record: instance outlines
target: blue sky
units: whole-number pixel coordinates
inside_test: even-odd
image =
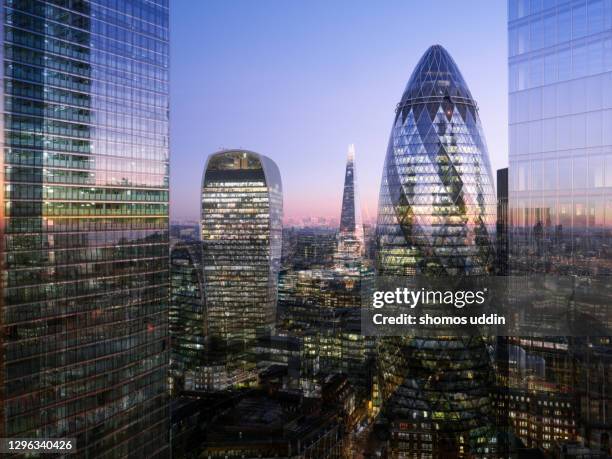
[[[355,143],[358,185],[365,217],[375,217],[381,173],[395,107],[417,61],[429,46],[437,43],[443,45],[455,59],[478,104],[494,170],[507,165],[507,63],[506,2],[499,0],[384,1],[338,0],[280,1],[270,0],[171,0],[171,215],[173,219],[198,219],[201,175],[207,155],[223,148],[243,148],[253,150],[270,157],[278,164],[282,175],[286,218],[339,217],[347,146]]]

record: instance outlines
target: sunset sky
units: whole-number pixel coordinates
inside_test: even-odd
[[[305,217],[339,218],[347,145],[355,143],[358,186],[365,220],[375,217],[382,169],[395,108],[417,61],[429,46],[437,43],[443,45],[455,59],[478,105],[494,171],[507,165],[507,55],[505,2],[477,1],[456,2],[451,0],[434,2],[400,1],[307,1],[173,0],[171,16],[171,216],[173,220],[198,219],[201,177],[207,155],[223,148],[245,148],[268,156],[278,164],[283,179],[285,220],[299,220]]]

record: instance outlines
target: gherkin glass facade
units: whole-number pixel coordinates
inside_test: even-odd
[[[265,156],[245,150],[229,150],[213,154],[208,159],[202,182],[201,231],[203,247],[203,275],[207,326],[211,350],[219,350],[221,359],[234,356],[233,351],[244,352],[249,350],[257,337],[270,334],[275,326],[282,237],[282,187],[280,173],[275,163]]]
[[[168,0],[2,0],[1,16],[2,62],[1,118],[0,250],[2,274],[0,301],[1,346],[0,359],[0,437],[76,437],[76,457],[156,457],[169,455],[167,386],[168,346],[168,7]]]
[[[494,234],[496,215],[496,201],[488,155],[474,100],[456,64],[444,48],[438,45],[429,48],[418,63],[398,104],[390,138],[381,185],[377,231],[378,254],[377,265],[379,276],[471,276],[488,274],[494,266]],[[492,418],[491,393],[494,381],[488,350],[483,338],[454,336],[449,331],[449,336],[430,338],[408,336],[383,338],[379,343],[381,391],[384,403],[382,414],[390,425],[390,457],[464,457],[484,447],[491,433]]]
[[[477,107],[461,74],[449,54],[441,46],[432,46],[422,58],[413,73],[397,108],[386,157],[381,186],[377,227],[379,244],[379,266],[381,273],[391,275],[432,274],[441,275],[482,274],[490,270],[494,260],[492,237],[495,229],[496,201],[487,149],[478,116]]]

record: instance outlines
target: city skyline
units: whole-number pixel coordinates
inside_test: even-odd
[[[480,115],[488,138],[493,170],[507,165],[506,36],[506,5],[501,2],[480,2],[467,10],[449,2],[417,9],[405,3],[388,3],[383,8],[359,2],[350,5],[314,3],[308,7],[270,2],[265,9],[249,3],[222,4],[208,1],[205,7],[177,1],[172,12],[172,111],[171,220],[197,220],[198,208],[197,174],[209,154],[223,148],[242,148],[264,152],[279,165],[285,187],[285,223],[299,222],[304,218],[323,218],[339,223],[346,147],[353,142],[359,157],[359,182],[364,222],[375,222],[380,178],[388,137],[387,119],[393,115],[396,94],[404,89],[405,77],[416,64],[424,49],[439,42],[461,62],[463,71],[479,104]],[[463,23],[455,31],[438,28],[434,34],[425,27],[442,13],[460,19]],[[313,179],[317,179],[318,187],[304,192]],[[188,42],[208,44],[205,48],[186,46]],[[402,26],[410,17],[411,29],[403,32]],[[478,43],[480,53],[472,53],[474,43]],[[483,61],[487,63],[487,72],[482,71]]]

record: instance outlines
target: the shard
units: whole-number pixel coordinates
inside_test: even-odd
[[[363,226],[357,192],[355,161],[355,149],[353,144],[349,145],[345,174],[344,187],[336,256],[336,263],[343,266],[353,266],[361,261],[364,248],[364,235]]]
[[[381,186],[377,226],[378,255],[377,266],[379,275],[436,277],[485,275],[492,270],[494,259],[493,240],[496,210],[496,202],[487,150],[479,119],[477,106],[456,64],[445,49],[437,45],[429,48],[418,63],[397,107],[387,151]],[[473,453],[489,441],[490,431],[492,373],[487,348],[482,338],[454,336],[428,337],[402,336],[380,340],[380,374],[385,405],[383,415],[388,422],[392,454],[414,457],[464,457]]]

